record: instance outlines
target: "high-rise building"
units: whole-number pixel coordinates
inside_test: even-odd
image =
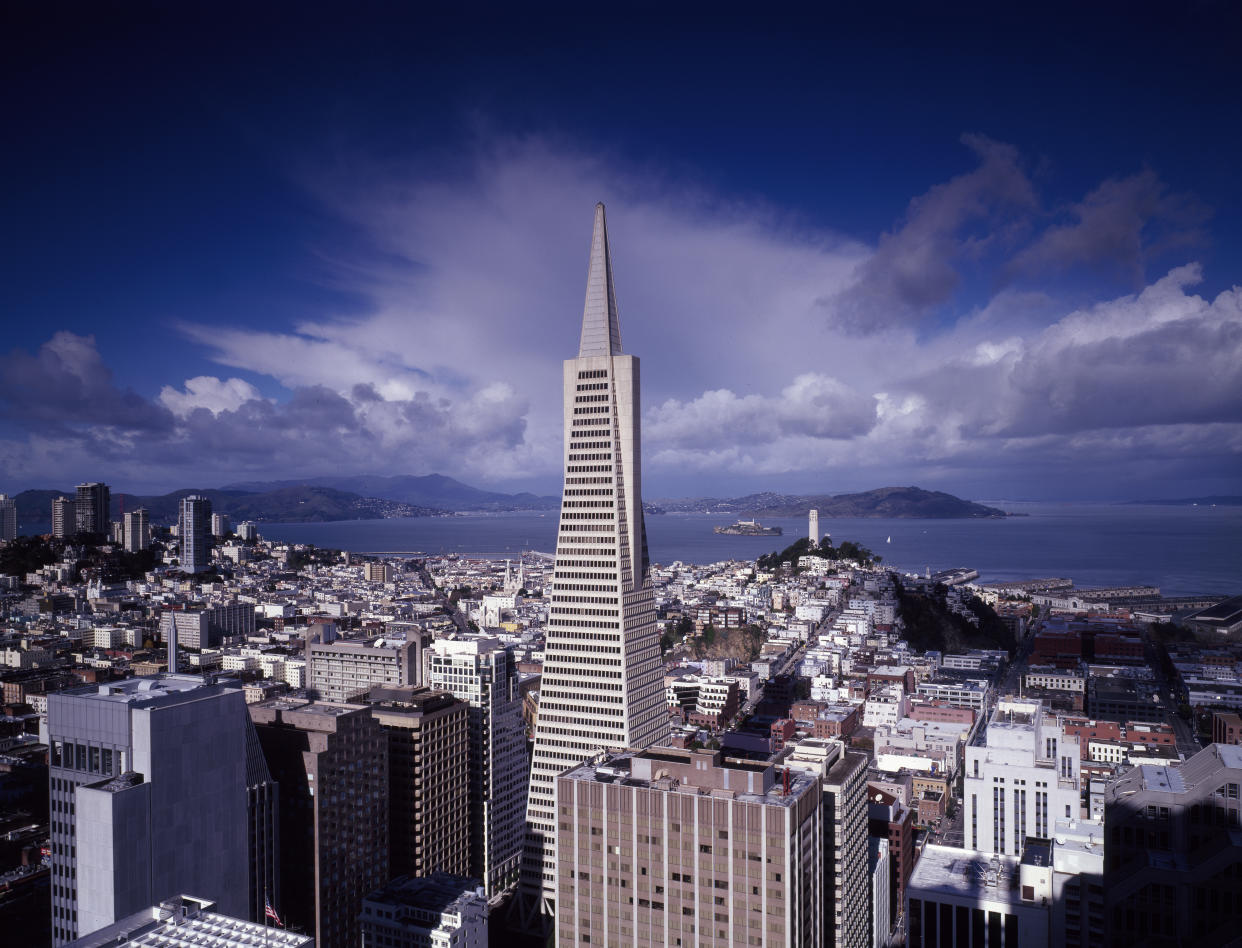
[[[77,531],[77,504],[75,499],[62,496],[52,499],[52,533],[55,538],[65,538],[72,537]]]
[[[17,532],[17,513],[16,500],[7,496],[7,494],[0,494],[0,542],[15,540]]]
[[[212,536],[216,538],[224,538],[230,531],[230,519],[227,514],[217,513],[211,513],[210,527]]]
[[[984,735],[967,746],[963,786],[964,808],[964,845],[971,850],[1020,856],[1026,837],[1049,838],[1056,820],[1077,820],[1081,814],[1081,757],[1077,735],[1066,734],[1060,722],[1037,702],[1002,698],[989,720]]]
[[[557,778],[558,834],[556,944],[683,945],[821,946],[823,867],[819,779],[798,769],[778,771],[772,762],[726,759],[720,751],[659,748],[602,757],[571,769]],[[850,894],[866,906],[865,876],[862,889]]]
[[[640,380],[638,359],[622,351],[604,207],[597,204],[578,357],[564,362],[564,486],[527,809],[528,835],[522,870],[524,896],[531,902],[542,898],[541,913],[551,914],[556,883],[556,815],[554,800],[556,775],[608,748],[642,748],[664,743],[670,731],[663,693],[663,674],[641,499]]]
[[[813,548],[818,547],[821,540],[819,533],[819,513],[817,509],[810,509],[808,519],[808,538]]]
[[[76,487],[76,532],[103,536],[107,533],[111,521],[110,510],[111,506],[110,489],[107,484],[93,482],[80,484]]]
[[[71,689],[47,695],[46,740],[50,748],[50,780],[53,943],[59,946],[182,891],[195,891],[216,901],[227,914],[245,918],[249,913],[248,792],[248,719],[240,683],[206,684],[200,677],[160,675]]]
[[[124,549],[129,553],[139,552],[145,549],[150,545],[151,537],[147,510],[143,507],[136,510],[127,512],[123,516],[124,530]]]
[[[467,704],[445,691],[408,687],[375,687],[371,693],[373,715],[382,728],[387,744],[389,767],[390,858],[393,876],[408,874],[422,876],[437,872],[466,875],[469,864],[468,759],[467,746]]]
[[[210,531],[211,503],[208,498],[198,495],[189,495],[182,498],[179,505],[179,522],[180,566],[184,572],[194,574],[207,570],[211,563],[211,536]]]
[[[479,636],[455,640],[443,639],[433,642],[426,657],[425,684],[447,691],[468,704],[469,746],[470,875],[483,882],[489,897],[503,891],[517,882],[525,833],[525,799],[528,774],[525,732],[521,715],[522,701],[513,651],[494,638]]]
[[[868,755],[846,751],[844,743],[838,740],[809,738],[794,745],[786,762],[787,766],[819,776],[822,791],[821,812],[823,868],[823,945],[827,948],[862,948],[868,944],[871,916],[868,901],[858,897],[869,885],[867,774]]]
[[[1212,743],[1179,766],[1141,765],[1110,781],[1105,794],[1105,866],[1104,884],[1107,939],[1098,942],[1116,946],[1143,945],[1158,946],[1235,944],[1242,924],[1242,746]]]
[[[388,881],[388,758],[384,734],[367,706],[277,699],[248,706],[268,766],[280,789],[280,905],[285,926],[314,933],[316,948],[353,948],[359,944],[358,918],[364,897]]]

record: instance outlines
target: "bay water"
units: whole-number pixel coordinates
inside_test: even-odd
[[[979,570],[980,582],[1065,576],[1081,587],[1156,585],[1165,595],[1242,594],[1242,507],[1028,503],[988,501],[989,505],[1025,515],[993,520],[847,519],[820,518],[820,533],[831,533],[834,543],[852,539],[883,557],[883,562],[909,573],[965,566]],[[554,511],[318,523],[260,523],[259,530],[265,538],[365,553],[467,555],[514,558],[523,551],[554,552],[558,517]],[[766,518],[763,525],[783,527],[783,536],[748,537],[715,534],[712,527],[733,523],[735,514],[693,514],[646,515],[651,561],[665,566],[675,561],[703,564],[729,559],[749,560],[785,547],[807,533],[807,518]]]

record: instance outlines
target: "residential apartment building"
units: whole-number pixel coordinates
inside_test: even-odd
[[[328,643],[311,641],[307,646],[308,690],[311,696],[322,700],[340,702],[364,701],[373,687],[394,687],[418,684],[421,639],[408,642],[390,642],[380,638],[361,641],[339,639]]]

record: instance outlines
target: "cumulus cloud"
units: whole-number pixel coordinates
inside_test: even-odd
[[[235,410],[246,402],[260,397],[260,393],[253,385],[239,378],[220,379],[212,376],[199,376],[186,380],[182,391],[167,385],[161,389],[158,401],[175,415],[183,419],[196,409],[203,408],[216,415],[225,410]]]
[[[518,478],[554,491],[561,457],[561,359],[575,355],[582,306],[592,205],[607,200],[625,349],[642,358],[644,463],[648,492],[701,493],[708,478],[748,491],[752,477],[799,478],[806,489],[852,489],[899,481],[958,489],[1050,472],[1070,484],[1074,461],[1100,469],[1181,471],[1188,455],[1208,459],[1217,478],[1242,454],[1242,319],[1237,288],[1206,301],[1190,291],[1202,274],[1195,265],[1177,268],[1134,293],[1097,292],[1090,303],[1058,299],[1056,281],[1006,286],[963,307],[958,295],[963,268],[978,264],[1028,275],[1082,260],[1116,267],[1150,259],[1162,237],[1180,239],[1183,202],[1148,175],[1108,182],[1047,224],[1015,148],[970,136],[979,166],[914,198],[904,219],[872,247],[764,206],[733,202],[539,140],[492,143],[452,180],[372,174],[354,165],[342,180],[315,179],[312,191],[366,236],[368,256],[323,258],[325,280],[368,302],[364,310],[263,328],[185,325],[182,330],[220,365],[269,378],[285,388],[273,398],[228,372],[173,380],[150,399],[115,381],[91,338],[59,332],[34,353],[14,351],[0,370],[0,474],[10,478],[107,476],[165,487],[335,473],[444,473],[505,488]],[[941,306],[955,318],[926,321]]]

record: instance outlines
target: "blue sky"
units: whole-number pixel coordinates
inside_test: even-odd
[[[135,492],[334,473],[443,473],[495,489],[557,490],[560,453],[559,360],[575,354],[593,202],[607,201],[625,346],[643,359],[646,496],[854,490],[898,482],[979,498],[1116,499],[1242,491],[1242,348],[1239,15],[1231,4],[1061,6],[1001,15],[982,5],[933,14],[905,5],[726,18],[715,8],[633,7],[594,22],[579,5],[460,17],[365,3],[331,8],[293,5],[64,6],[55,14],[7,9],[0,30],[8,102],[1,296],[7,356],[0,379],[0,491],[101,479]]]

